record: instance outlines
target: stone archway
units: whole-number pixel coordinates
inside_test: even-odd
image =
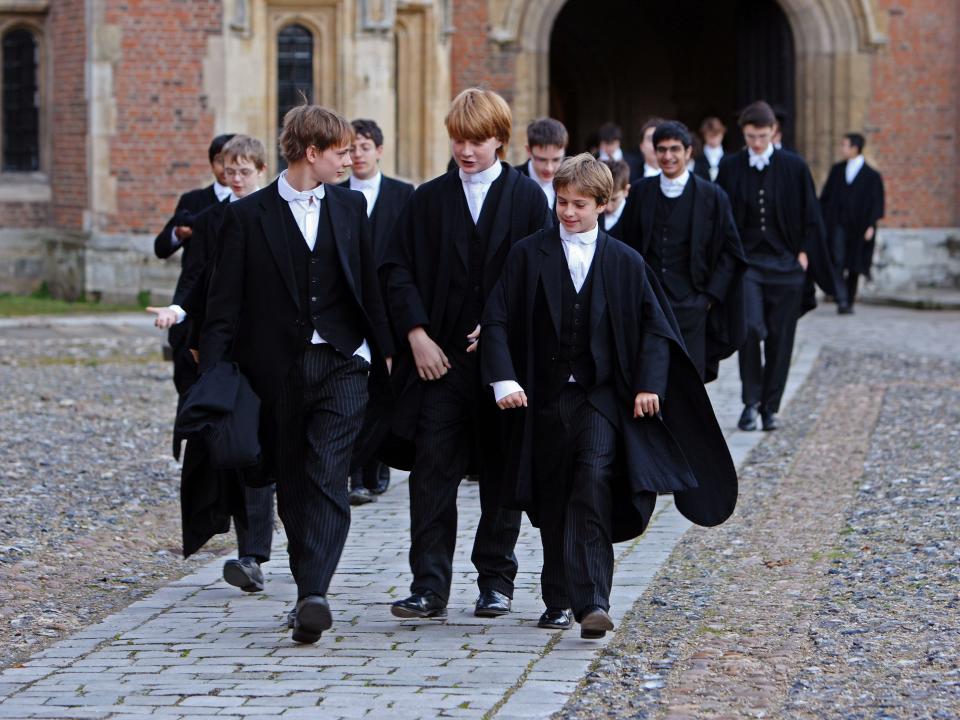
[[[886,43],[884,16],[877,10],[877,0],[777,0],[789,20],[796,47],[796,141],[798,149],[806,156],[817,179],[823,179],[832,161],[838,136],[850,129],[864,127],[869,89],[870,54]],[[522,138],[523,128],[530,119],[547,113],[549,108],[549,57],[551,30],[558,14],[568,0],[489,0],[490,40],[516,54],[513,106],[517,136]]]

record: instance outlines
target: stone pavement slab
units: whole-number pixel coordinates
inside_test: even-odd
[[[0,718],[117,718],[280,717],[284,718],[425,717],[544,717],[562,708],[606,642],[580,640],[578,629],[567,632],[538,630],[540,550],[538,532],[525,523],[517,549],[520,566],[512,614],[491,621],[471,615],[477,589],[469,554],[479,509],[477,485],[465,481],[460,490],[460,527],[453,588],[447,621],[401,621],[389,615],[389,603],[406,595],[410,579],[407,558],[409,522],[405,476],[395,472],[393,488],[376,503],[355,509],[349,540],[330,591],[334,625],[315,646],[295,646],[284,621],[296,595],[279,533],[274,561],[266,565],[266,591],[246,596],[221,581],[222,558],[33,656],[29,661],[0,673]],[[619,545],[611,614],[618,625],[691,524],[678,514],[669,496],[661,498],[648,531],[635,541]],[[740,408],[736,361],[725,362],[720,379],[709,389],[736,462],[740,464],[762,435],[735,431]],[[816,341],[799,343],[785,400],[794,394],[811,368],[819,347]]]

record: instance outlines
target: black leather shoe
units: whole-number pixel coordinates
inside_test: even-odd
[[[581,632],[581,638],[586,639],[598,639],[604,637],[606,632],[614,629],[614,625],[611,619],[605,610],[596,606],[592,606],[586,610],[580,620]]]
[[[377,497],[369,490],[363,487],[350,490],[348,497],[348,501],[351,506],[358,506],[363,505],[377,501]]]
[[[547,608],[540,617],[537,624],[538,628],[566,630],[571,627],[573,622],[572,613],[567,609]]]
[[[241,589],[245,592],[256,592],[264,590],[264,577],[257,559],[251,556],[245,556],[238,559],[231,559],[226,561],[223,567],[223,577],[226,582]]]
[[[752,431],[757,429],[757,422],[759,407],[757,404],[745,405],[745,407],[738,422],[738,429],[745,431]]]
[[[422,593],[415,593],[406,599],[394,602],[391,606],[391,612],[394,616],[402,618],[443,618],[447,617],[446,601],[436,594],[430,591]]]
[[[378,467],[376,482],[374,487],[368,488],[374,495],[380,495],[386,492],[390,484],[390,467],[381,463]]]
[[[318,595],[312,595],[298,601],[295,611],[294,625],[292,635],[292,640],[297,643],[310,644],[317,642],[324,631],[328,630],[332,625],[332,618],[328,602],[325,597]]]
[[[779,429],[781,426],[781,422],[777,413],[773,412],[764,412],[762,415],[762,427],[764,431],[773,431]]]
[[[474,615],[478,617],[496,617],[504,615],[510,612],[511,608],[511,599],[505,595],[495,590],[482,590],[476,602]]]
[[[296,615],[296,607],[295,607],[289,611],[286,616],[286,625],[288,629],[292,629],[295,627]]]
[[[853,307],[848,304],[846,305],[839,305],[837,309],[837,313],[841,315],[846,315],[854,313]]]

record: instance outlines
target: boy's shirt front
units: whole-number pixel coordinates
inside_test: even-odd
[[[352,190],[360,191],[365,197],[367,202],[367,215],[369,218],[372,214],[379,195],[382,179],[382,172],[378,170],[376,174],[372,178],[360,179],[352,175],[348,178],[348,187]]]
[[[461,169],[458,171],[471,216],[475,225],[478,223],[486,197],[492,185],[500,176],[502,172],[502,166],[499,160],[487,169],[471,174],[465,172]]]

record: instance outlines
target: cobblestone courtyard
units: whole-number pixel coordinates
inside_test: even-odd
[[[0,421],[4,430],[0,472],[0,717],[323,717],[653,717],[952,718],[960,716],[960,552],[955,534],[960,518],[960,314],[863,307],[852,317],[838,317],[830,305],[802,319],[782,431],[771,434],[734,432],[740,405],[736,361],[728,361],[710,392],[741,473],[741,497],[735,517],[719,529],[692,528],[663,497],[650,530],[637,542],[620,545],[612,606],[619,631],[605,644],[583,642],[577,634],[537,630],[539,554],[537,535],[526,525],[518,549],[521,571],[512,615],[481,621],[471,615],[475,591],[468,550],[477,511],[476,486],[463,484],[461,531],[450,617],[446,622],[399,622],[386,607],[407,590],[407,496],[403,473],[379,503],[356,509],[350,539],[331,593],[335,627],[315,647],[294,647],[282,622],[295,594],[281,545],[273,555],[264,594],[243,596],[220,580],[220,567],[233,539],[225,535],[189,561],[180,560],[176,465],[169,456],[169,428],[175,400],[168,366],[158,359],[159,337],[147,324],[122,318],[39,325],[0,320]]]

